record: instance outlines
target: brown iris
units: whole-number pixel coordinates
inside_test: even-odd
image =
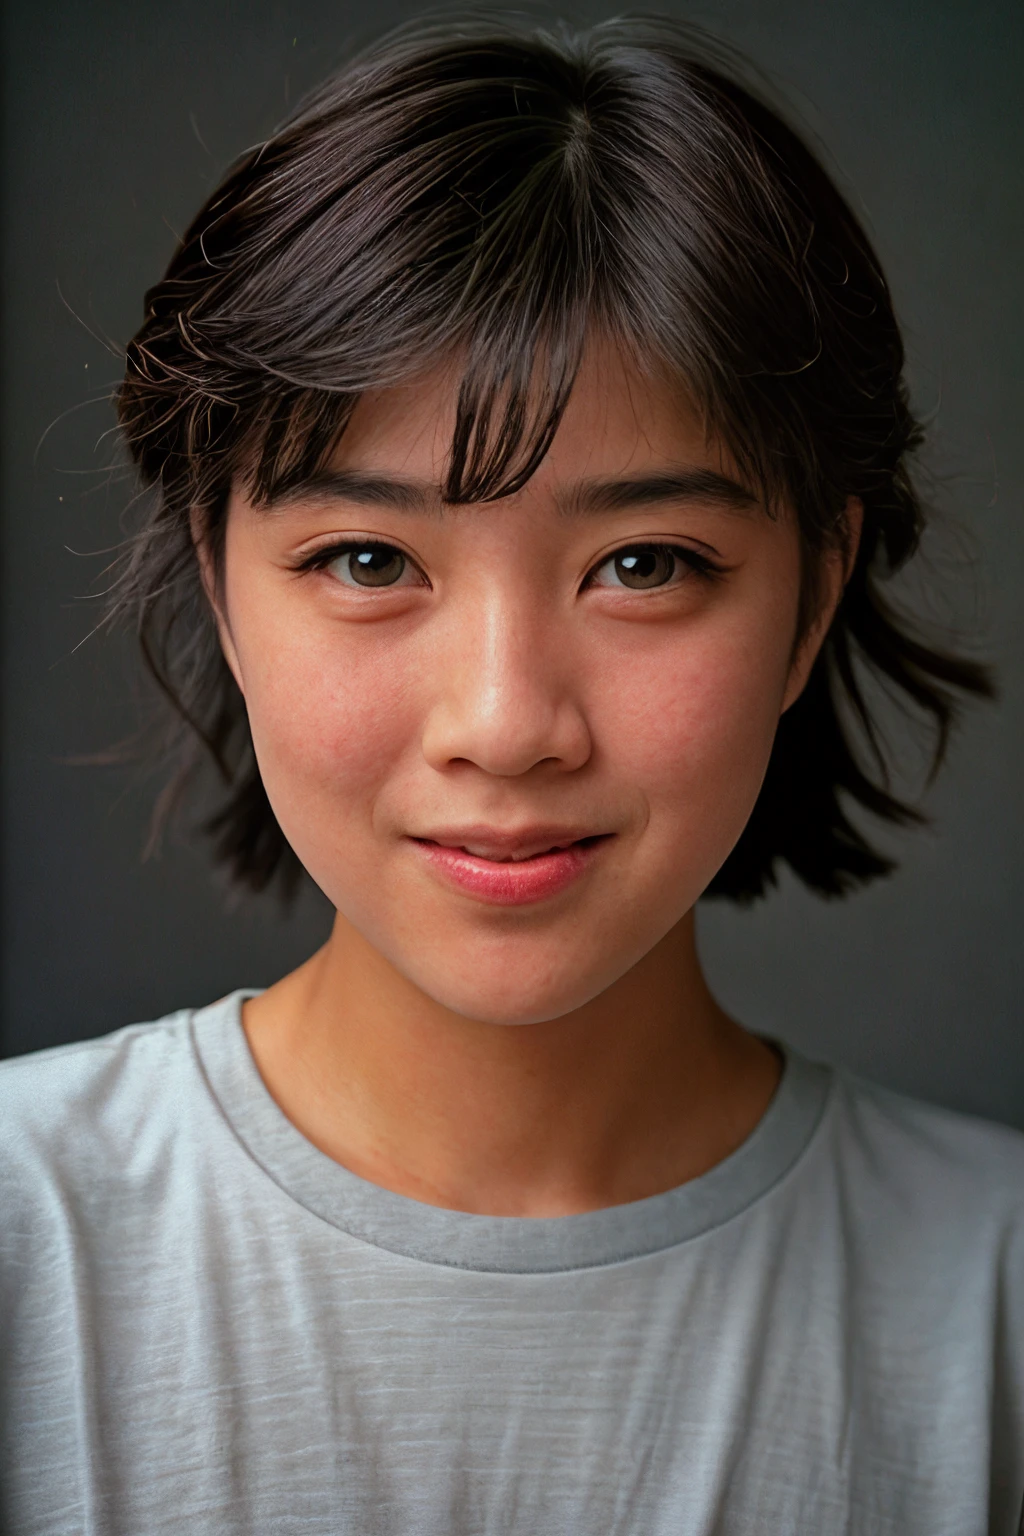
[[[405,569],[406,558],[399,550],[386,546],[367,546],[353,551],[342,557],[347,565],[347,571],[354,583],[368,587],[380,587],[393,584],[401,577]]]
[[[624,586],[635,589],[658,587],[670,580],[675,571],[675,554],[669,549],[651,545],[623,549],[614,558],[615,577]]]

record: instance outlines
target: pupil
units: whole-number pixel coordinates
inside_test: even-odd
[[[653,547],[644,547],[625,551],[616,557],[616,574],[623,585],[633,588],[648,588],[662,585],[672,577],[674,558],[670,551]]]
[[[368,586],[382,586],[392,584],[400,577],[404,569],[405,557],[399,551],[385,548],[368,548],[352,553],[349,557],[349,567],[351,575],[357,583]]]

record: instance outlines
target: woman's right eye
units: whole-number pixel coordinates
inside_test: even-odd
[[[352,546],[336,554],[323,568],[344,585],[366,588],[390,587],[398,584],[406,573],[413,574],[411,564],[405,555],[395,547],[381,544],[364,544]]]

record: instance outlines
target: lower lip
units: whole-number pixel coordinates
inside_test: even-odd
[[[418,839],[413,840],[433,869],[451,884],[484,902],[505,906],[523,905],[538,902],[561,893],[582,875],[608,838],[603,835],[521,861],[499,862],[468,853],[462,848],[448,847]]]

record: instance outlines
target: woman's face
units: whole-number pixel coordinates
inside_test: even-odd
[[[614,352],[596,347],[588,358],[550,452],[530,482],[514,496],[484,505],[443,506],[439,494],[453,423],[453,380],[444,370],[414,385],[363,398],[323,481],[264,509],[235,492],[229,508],[220,619],[225,652],[244,694],[259,766],[274,813],[303,864],[344,917],[397,969],[437,1002],[475,1019],[512,1024],[550,1019],[588,1002],[621,977],[683,918],[733,848],[757,798],[780,714],[800,692],[829,612],[794,658],[801,557],[793,519],[769,517],[675,392],[631,373]],[[842,574],[831,572],[832,601]]]

